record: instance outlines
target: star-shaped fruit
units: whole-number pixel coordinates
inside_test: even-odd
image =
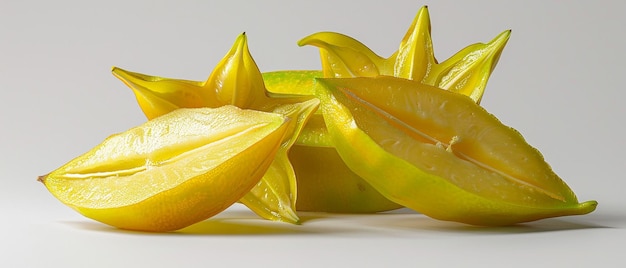
[[[510,35],[510,31],[505,31],[486,44],[479,43],[468,46],[440,64],[435,58],[431,36],[430,20],[427,7],[422,7],[401,42],[397,51],[387,58],[379,56],[361,42],[340,33],[326,32],[317,33],[304,38],[298,44],[319,46],[322,63],[322,76],[331,78],[392,76],[419,81],[423,84],[431,85],[470,96],[477,104],[481,99],[488,79]],[[345,212],[371,212],[395,209],[398,205],[385,199],[358,175],[348,168],[337,154],[336,147],[328,132],[326,119],[322,118],[321,108],[307,123],[290,155],[298,177],[299,189],[298,210]],[[272,92],[310,94],[315,91],[313,86],[307,87],[305,82],[296,83],[299,86],[287,87],[280,81],[289,80],[285,77],[313,80],[321,74],[313,72],[293,72],[264,73],[267,88]],[[321,166],[326,175],[321,175],[320,170],[311,166]]]
[[[239,36],[230,50],[219,63],[205,82],[157,77],[127,71],[114,67],[112,71],[114,75],[120,79],[132,89],[142,110],[149,120],[179,108],[210,107],[218,107],[226,105],[233,105],[242,108],[282,114],[290,118],[287,132],[273,162],[261,180],[240,202],[244,204],[259,215],[267,219],[296,223],[299,221],[295,211],[296,193],[296,182],[294,170],[287,156],[289,150],[297,138],[304,125],[317,108],[319,100],[312,97],[298,97],[271,93],[266,90],[262,76],[248,49],[247,40],[245,33]]]
[[[419,11],[396,52],[387,58],[379,56],[362,43],[348,36],[333,32],[319,32],[306,37],[299,41],[299,46],[310,45],[319,46],[324,76],[332,78],[361,77],[374,77],[380,75],[386,75],[420,81],[425,84],[460,93],[469,96],[478,103],[481,99],[487,82],[492,71],[496,65],[500,55],[510,36],[510,30],[504,31],[488,43],[479,43],[471,45],[463,49],[448,59],[440,63],[435,59],[431,35],[431,26],[428,8],[424,6]]]

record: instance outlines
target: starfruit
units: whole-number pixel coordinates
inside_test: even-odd
[[[319,47],[324,77],[374,77],[380,75],[388,75],[410,79],[469,96],[477,102],[481,100],[487,82],[510,35],[510,31],[505,31],[488,43],[479,43],[468,46],[440,64],[435,58],[431,35],[430,20],[427,7],[422,7],[401,42],[397,51],[387,58],[379,56],[362,43],[348,36],[339,33],[329,32],[316,33],[299,40],[299,45],[313,45]],[[340,212],[371,212],[395,209],[401,206],[387,200],[346,166],[340,159],[336,151],[331,148],[314,148],[318,147],[334,147],[328,136],[324,120],[319,112],[308,121],[290,154],[299,183],[299,194],[298,209],[302,210]],[[282,73],[264,75],[269,90],[285,93],[302,93],[307,94],[313,89],[305,86],[313,83],[299,83],[297,87],[287,87],[278,83],[270,83],[271,79],[282,78],[281,81],[289,80],[283,77],[290,76],[294,79],[313,79],[304,76],[313,72],[291,73]],[[326,166],[321,172],[311,166]]]
[[[590,213],[598,203],[594,201],[579,203],[574,193],[552,170],[538,150],[530,146],[518,132],[502,123],[468,97],[410,80],[384,76],[375,78],[321,79],[317,94],[322,101],[321,108],[330,135],[341,157],[350,168],[386,197],[395,202],[418,211],[433,218],[476,225],[507,225],[552,217]]]
[[[157,77],[128,71],[118,68],[113,68],[113,73],[132,89],[142,110],[149,119],[169,112],[179,108],[204,107],[219,107],[223,105],[233,105],[243,108],[279,113],[294,119],[287,123],[287,133],[274,161],[257,186],[248,194],[242,198],[241,202],[259,215],[267,219],[296,223],[299,221],[295,211],[297,195],[296,186],[296,176],[287,156],[288,151],[296,140],[305,124],[317,108],[319,101],[311,96],[301,96],[283,95],[267,92],[264,85],[263,78],[249,51],[245,34],[241,34],[237,39],[231,49],[218,64],[212,72],[207,80],[203,82]]]
[[[286,117],[278,114],[249,110],[242,110],[233,106],[224,106],[217,108],[179,109],[154,119],[120,134],[112,135],[98,146],[39,179],[57,199],[89,218],[123,229],[146,231],[169,231],[179,229],[208,218],[222,211],[241,198],[258,183],[272,162],[273,157],[279,149],[288,126]]]

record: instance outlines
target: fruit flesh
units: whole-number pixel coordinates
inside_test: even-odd
[[[279,115],[239,109],[232,106],[226,106],[215,109],[179,109],[126,132],[112,136],[90,151],[40,179],[57,199],[88,217],[119,228],[146,231],[166,231],[179,229],[209,217],[225,209],[244,195],[258,182],[269,166],[285,133],[285,118]]]
[[[571,189],[553,172],[536,149],[527,144],[519,133],[504,125],[467,97],[407,80],[390,77],[377,78],[321,79],[321,83],[328,88],[319,90],[324,116],[331,135],[339,153],[349,167],[391,200],[435,218],[479,225],[506,225],[549,217],[589,213],[595,209],[596,201],[579,204]]]

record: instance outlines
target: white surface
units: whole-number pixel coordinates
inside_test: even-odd
[[[626,265],[622,248],[626,238],[626,209],[623,192],[626,187],[623,176],[626,148],[624,122],[626,93],[623,83],[626,42],[623,33],[625,4],[619,1],[567,1],[526,1],[512,4],[501,1],[428,1],[366,1],[333,3],[329,1],[282,1],[246,2],[170,1],[105,1],[90,3],[79,1],[44,1],[40,3],[8,0],[0,3],[0,171],[0,212],[0,262],[6,267],[36,267],[66,265],[65,267],[160,267],[256,265],[267,266],[370,266],[523,266],[618,267]],[[512,36],[489,83],[482,105],[506,124],[519,130],[533,146],[537,147],[560,176],[570,185],[582,201],[598,199],[598,210],[589,215],[545,220],[507,228],[480,228],[438,221],[405,210],[389,215],[357,215],[303,214],[304,225],[298,226],[262,221],[243,207],[236,206],[207,221],[173,234],[150,234],[119,231],[84,218],[58,202],[34,179],[93,147],[110,134],[119,132],[145,121],[129,89],[109,73],[111,65],[160,76],[204,80],[240,32],[246,31],[252,53],[262,71],[320,68],[317,48],[296,46],[297,39],[326,29],[354,36],[383,56],[392,54],[422,4],[429,5],[436,57],[443,60],[470,43],[488,41],[503,30],[512,29]]]

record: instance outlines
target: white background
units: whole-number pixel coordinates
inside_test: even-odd
[[[617,267],[626,265],[623,247],[626,241],[626,216],[624,171],[626,144],[624,123],[626,92],[624,85],[626,59],[624,33],[626,5],[619,1],[519,1],[513,4],[503,1],[263,1],[74,1],[3,1],[0,5],[0,267],[38,267],[60,265],[67,267],[186,267],[246,265],[277,266],[422,266],[524,266]],[[482,228],[433,220],[406,210],[380,215],[301,214],[305,224],[298,226],[262,221],[242,206],[236,206],[215,217],[177,233],[154,234],[120,231],[82,217],[53,198],[36,179],[100,143],[107,136],[145,122],[130,90],[109,73],[112,66],[155,75],[203,81],[241,32],[247,32],[251,53],[262,71],[320,68],[317,48],[296,46],[297,40],[316,31],[336,31],[353,36],[384,57],[395,51],[420,6],[429,5],[436,57],[442,61],[470,43],[486,42],[508,28],[514,30],[487,88],[482,105],[508,125],[520,131],[530,144],[538,148],[555,170],[583,200],[598,200],[598,209],[590,215],[544,220],[512,227]]]

